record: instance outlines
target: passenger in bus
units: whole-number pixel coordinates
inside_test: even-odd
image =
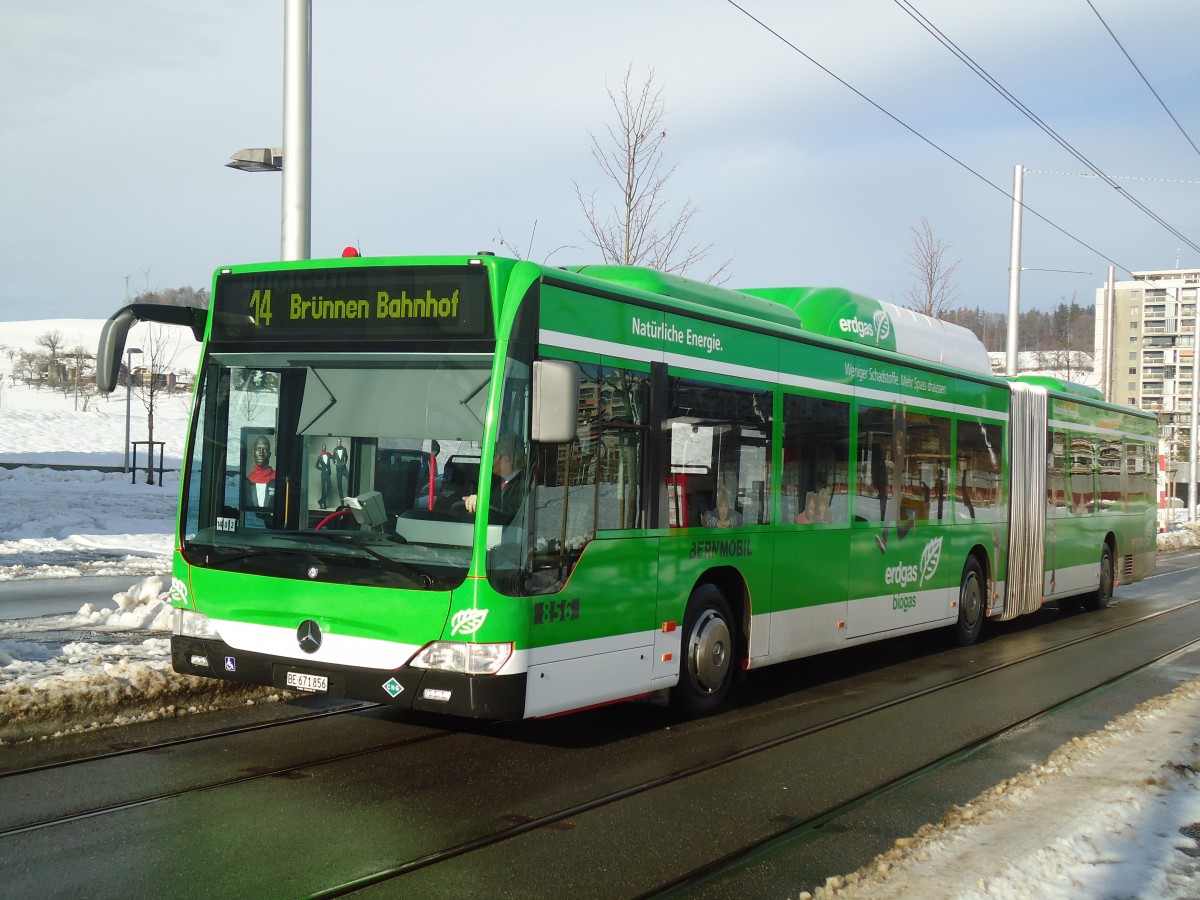
[[[715,509],[709,512],[703,524],[707,527],[724,528],[741,526],[742,522],[741,514],[730,508],[729,494],[728,489],[723,486],[717,492]]]
[[[518,436],[512,433],[505,433],[498,438],[494,454],[490,520],[497,524],[508,524],[512,522],[520,508],[524,495],[524,451]],[[477,505],[477,494],[470,494],[461,498],[468,513],[474,513]]]
[[[811,491],[807,492],[804,510],[795,517],[795,524],[829,524],[832,520],[830,510],[832,488],[827,486],[817,491]]]
[[[251,446],[252,469],[247,473],[244,495],[248,506],[262,508],[272,506],[274,501],[276,471],[270,466],[271,446],[269,438],[264,434],[259,434],[254,440]]]

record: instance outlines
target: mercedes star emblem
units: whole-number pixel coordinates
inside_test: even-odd
[[[297,639],[300,649],[309,654],[314,653],[319,649],[322,643],[322,634],[319,625],[310,618],[302,622],[297,630]]]

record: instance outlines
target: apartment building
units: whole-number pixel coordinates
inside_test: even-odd
[[[1096,371],[1102,389],[1107,388],[1111,401],[1157,412],[1161,426],[1161,451],[1168,460],[1179,460],[1189,438],[1193,384],[1193,359],[1195,351],[1197,291],[1200,287],[1200,268],[1134,272],[1131,280],[1115,282],[1112,298],[1111,351],[1106,353],[1105,322],[1108,318],[1109,296],[1106,286],[1096,291]],[[1186,480],[1186,472],[1180,471],[1175,478]]]

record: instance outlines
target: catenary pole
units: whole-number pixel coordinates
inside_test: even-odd
[[[1009,301],[1006,348],[1006,374],[1012,376],[1017,374],[1018,331],[1020,303],[1021,239],[1023,181],[1024,167],[1019,164],[1014,167],[1013,205],[1010,248],[1009,287]]]

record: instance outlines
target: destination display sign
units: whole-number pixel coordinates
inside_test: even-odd
[[[282,341],[476,339],[491,337],[492,327],[487,270],[480,266],[404,268],[394,267],[312,268],[246,273],[219,274],[215,287],[212,341]]]

